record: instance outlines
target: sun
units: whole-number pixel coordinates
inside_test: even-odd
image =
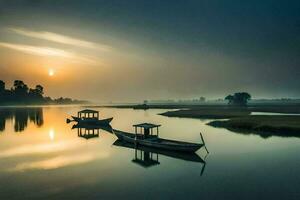
[[[48,74],[50,76],[54,76],[54,70],[53,69],[49,69]]]

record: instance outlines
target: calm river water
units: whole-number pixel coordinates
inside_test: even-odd
[[[66,118],[76,113],[83,108],[71,106],[68,107],[0,108],[0,199],[300,199],[300,138],[291,138],[271,137],[266,139],[252,134],[245,135],[222,129],[214,128],[206,125],[207,120],[172,118],[156,115],[166,110],[143,110],[99,108],[101,118],[113,117],[112,128],[128,131],[133,131],[133,124],[144,122],[148,122],[161,124],[160,137],[200,143],[199,131],[203,134],[209,153],[207,157],[205,150],[201,149],[196,153],[199,157],[188,160],[184,158],[140,151],[112,144],[118,139],[112,134],[104,130],[100,130],[98,137],[88,139],[78,136],[78,129],[71,129],[73,124],[66,124]],[[137,154],[137,159],[148,157],[148,162],[134,162]],[[149,162],[152,155],[153,162]]]

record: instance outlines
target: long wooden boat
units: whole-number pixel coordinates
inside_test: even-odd
[[[71,116],[73,120],[74,121],[78,123],[80,125],[97,125],[102,126],[109,125],[110,123],[113,119],[114,118],[99,119],[101,120],[94,118],[81,118],[73,116]]]
[[[87,109],[83,110],[82,110],[77,113],[77,116],[71,116],[72,119],[67,119],[66,122],[68,123],[73,122],[77,122],[78,125],[87,125],[104,126],[108,126],[109,124],[113,119],[114,118],[99,119],[99,111]]]
[[[135,134],[122,131],[118,130],[114,130],[115,135],[117,136],[119,140],[121,140],[138,145],[141,145],[154,148],[163,149],[172,151],[189,152],[195,152],[203,146],[205,145],[203,144],[192,143],[179,141],[164,139],[160,138],[156,136],[151,135],[146,139],[145,140],[144,135],[140,134]]]

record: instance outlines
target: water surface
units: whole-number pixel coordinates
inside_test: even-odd
[[[148,122],[161,124],[160,137],[193,142],[201,142],[199,131],[203,134],[209,153],[207,157],[204,149],[199,150],[196,154],[205,162],[195,162],[154,153],[147,153],[128,148],[113,145],[117,138],[112,134],[104,130],[97,132],[89,139],[78,137],[78,129],[71,129],[72,125],[65,122],[67,117],[75,114],[81,107],[63,107],[5,108],[0,109],[0,199],[118,199],[213,199],[300,199],[300,193],[300,138],[288,138],[272,137],[265,139],[253,134],[245,135],[232,132],[225,129],[214,128],[206,125],[207,120],[172,118],[157,115],[165,110],[149,110],[115,109],[111,108],[99,109],[101,117],[114,117],[112,124],[113,128],[128,131],[133,131],[132,124],[144,122]],[[153,158],[153,162],[145,164],[134,162],[136,155],[145,158]]]
[[[300,114],[294,113],[282,113],[268,112],[251,112],[251,115],[272,115],[272,116],[276,115],[280,115],[295,116],[299,116]]]

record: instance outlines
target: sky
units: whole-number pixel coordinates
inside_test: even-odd
[[[39,84],[43,85],[47,96],[56,97],[60,96],[91,100],[95,102],[127,102],[163,99],[186,99],[204,96],[208,99],[222,98],[231,93],[242,91],[248,92],[255,98],[300,98],[300,0],[253,0],[249,1],[231,0],[187,0],[183,1],[165,0],[106,0],[81,0],[0,0],[0,80],[5,80],[8,89],[16,79],[21,79],[31,87]]]

